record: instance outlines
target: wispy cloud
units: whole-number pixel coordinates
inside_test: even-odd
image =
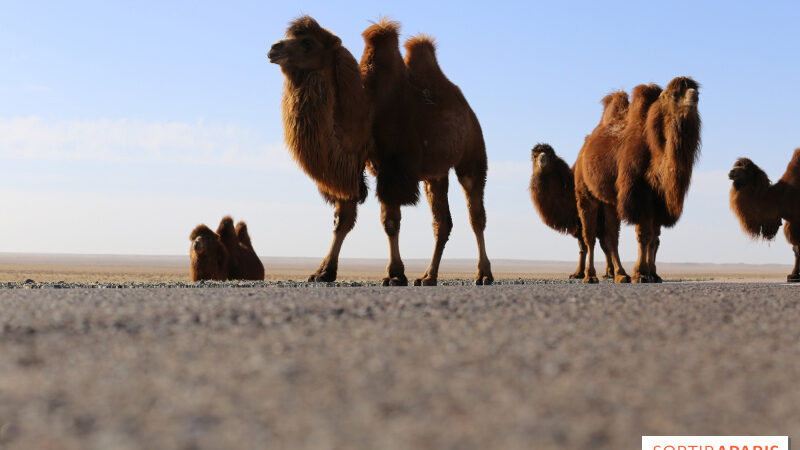
[[[295,165],[282,144],[264,141],[251,130],[239,126],[209,124],[199,121],[194,123],[176,122],[154,122],[120,119],[74,120],[48,120],[37,117],[0,118],[0,158],[25,160],[116,162],[123,163],[146,162],[246,167],[260,169],[282,169]]]

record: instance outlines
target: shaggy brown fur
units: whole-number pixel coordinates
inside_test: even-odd
[[[730,194],[730,205],[745,231],[754,238],[759,237],[769,240],[774,238],[781,224],[781,219],[785,220],[784,234],[788,242],[792,245],[795,256],[795,264],[792,272],[787,277],[788,282],[800,282],[800,147],[794,151],[793,156],[784,174],[777,183],[771,184],[766,174],[748,158],[740,158],[729,173],[729,177],[733,182]]]
[[[594,266],[594,240],[599,237],[601,244],[605,242],[607,253],[611,261],[615,281],[621,283],[631,281],[621,265],[618,252],[619,220],[614,207],[610,204],[614,197],[598,198],[587,186],[584,172],[587,168],[591,170],[600,166],[616,167],[615,153],[611,152],[600,152],[593,154],[586,154],[585,149],[591,146],[603,146],[610,148],[618,145],[632,108],[638,105],[630,105],[627,94],[622,91],[616,91],[603,98],[602,102],[604,110],[600,122],[586,139],[573,168],[576,203],[582,226],[583,241],[587,249],[588,265],[584,274],[584,283],[598,283]],[[613,178],[600,179],[602,188],[598,195],[613,188]],[[604,229],[598,228],[600,223],[604,224]]]
[[[592,212],[598,201],[615,207],[619,218],[637,226],[639,253],[633,276],[633,282],[658,282],[662,279],[656,274],[655,259],[661,226],[673,227],[682,213],[684,199],[690,183],[692,171],[699,152],[701,122],[697,107],[699,85],[689,77],[677,77],[662,91],[655,85],[641,85],[634,89],[633,100],[628,110],[624,129],[619,133],[602,124],[590,135],[579,156],[580,169],[576,171],[576,184],[579,194],[579,209]],[[585,239],[593,241],[595,231],[584,226]],[[625,272],[616,270],[618,283],[628,281],[619,276]],[[590,248],[589,255],[589,267],[593,270],[592,252]]]
[[[218,234],[217,234],[205,225],[199,225],[190,233],[190,240],[192,243],[190,250],[190,274],[192,281],[207,280],[224,280],[228,279],[228,253]]]
[[[228,261],[228,279],[255,280],[263,280],[265,275],[263,265],[254,250],[248,233],[246,224],[240,221],[235,228],[231,217],[227,216],[221,220],[217,232],[221,241],[225,247],[229,256]]]
[[[447,195],[449,170],[453,167],[466,195],[472,225],[478,243],[479,257],[476,284],[492,284],[493,278],[483,236],[486,221],[483,199],[487,168],[487,158],[480,124],[459,88],[447,79],[437,63],[434,40],[421,34],[405,42],[406,56],[404,61],[399,50],[399,23],[384,19],[366,29],[362,34],[366,45],[360,62],[364,86],[374,110],[373,134],[375,145],[374,157],[369,160],[370,168],[377,178],[377,194],[382,206],[382,221],[390,243],[390,259],[384,285],[406,285],[407,281],[399,251],[400,206],[417,202],[419,181],[423,181],[434,219],[435,251],[425,275],[415,281],[414,285],[433,285],[437,283],[440,260],[452,227]]]
[[[285,78],[282,106],[285,139],[292,154],[302,168],[315,182],[324,199],[335,205],[334,239],[329,252],[316,272],[310,276],[309,281],[332,281],[336,278],[339,251],[345,238],[356,222],[357,203],[366,199],[367,191],[364,175],[365,165],[372,148],[370,107],[363,88],[358,64],[350,52],[341,45],[341,40],[329,31],[324,29],[311,17],[303,16],[291,22],[286,32],[286,38],[274,44],[268,54],[270,61],[280,65]]]
[[[581,224],[576,203],[573,170],[554,151],[550,145],[539,143],[532,149],[531,158],[533,165],[533,170],[529,188],[532,200],[544,223],[558,232],[568,234],[576,238],[579,245],[579,264],[576,271],[568,277],[583,279],[585,274],[586,245],[583,240]],[[607,264],[605,278],[613,278],[613,264],[604,239],[600,239],[600,244],[606,256]],[[597,226],[601,236],[605,235],[604,225],[601,215]]]

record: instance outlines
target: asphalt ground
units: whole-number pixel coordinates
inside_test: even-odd
[[[130,285],[4,284],[0,289],[0,449],[219,449],[223,448],[366,449],[639,448],[642,435],[800,435],[800,286],[777,283],[666,283],[658,285],[585,285],[525,280],[525,284],[392,288],[359,285],[334,287],[293,284]]]

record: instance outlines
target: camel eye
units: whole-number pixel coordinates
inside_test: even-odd
[[[310,51],[313,47],[313,42],[311,39],[307,38],[303,38],[301,41],[301,45],[306,52]]]

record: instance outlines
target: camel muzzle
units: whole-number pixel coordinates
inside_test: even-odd
[[[278,63],[287,56],[285,52],[283,52],[285,46],[283,42],[279,41],[272,46],[267,54],[268,58],[271,63]]]

